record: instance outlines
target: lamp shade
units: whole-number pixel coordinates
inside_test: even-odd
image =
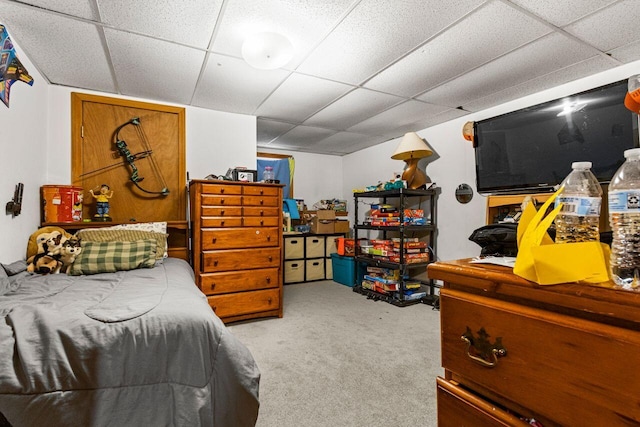
[[[255,33],[248,37],[244,42],[242,48],[242,56],[247,63],[255,68],[262,69],[277,69],[287,64],[293,58],[293,46],[289,40],[283,35],[271,32]]]
[[[391,157],[392,159],[397,160],[418,159],[430,156],[433,154],[432,148],[427,144],[425,140],[421,138],[414,132],[410,132],[405,134],[397,148]]]

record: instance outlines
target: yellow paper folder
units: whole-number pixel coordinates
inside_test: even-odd
[[[548,208],[558,195],[559,190],[553,196],[549,198],[537,213],[535,207],[531,203],[527,205],[522,215],[517,229],[518,253],[514,267],[514,274],[542,285],[548,285],[571,282],[580,282],[592,284],[602,284],[609,281],[609,265],[610,249],[608,245],[598,242],[569,243],[555,244],[546,231],[560,211],[561,205],[553,209],[546,217],[544,216]]]

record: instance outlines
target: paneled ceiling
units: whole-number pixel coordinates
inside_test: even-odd
[[[350,153],[417,130],[640,59],[640,1],[632,0],[185,0],[0,0],[0,22],[49,83],[211,109],[257,116],[258,147],[340,155]],[[291,41],[295,50],[293,59],[279,70],[252,69],[242,58],[241,47],[246,36],[261,31],[279,32]]]

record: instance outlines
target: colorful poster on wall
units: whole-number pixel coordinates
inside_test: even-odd
[[[10,87],[16,81],[22,81],[33,86],[33,79],[28,73],[17,57],[14,47],[4,26],[0,23],[0,98],[5,105],[9,108]]]

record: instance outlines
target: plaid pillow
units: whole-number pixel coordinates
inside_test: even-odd
[[[103,242],[126,241],[131,241],[155,239],[158,249],[156,255],[156,260],[162,260],[166,251],[167,239],[168,234],[134,229],[115,229],[108,228],[84,229],[77,231],[76,236],[85,242]]]
[[[73,263],[68,273],[70,275],[86,275],[100,273],[122,271],[130,270],[140,268],[150,268],[155,266],[156,260],[157,244],[155,240],[147,239],[148,240],[128,241],[100,242],[81,242],[82,250]]]

